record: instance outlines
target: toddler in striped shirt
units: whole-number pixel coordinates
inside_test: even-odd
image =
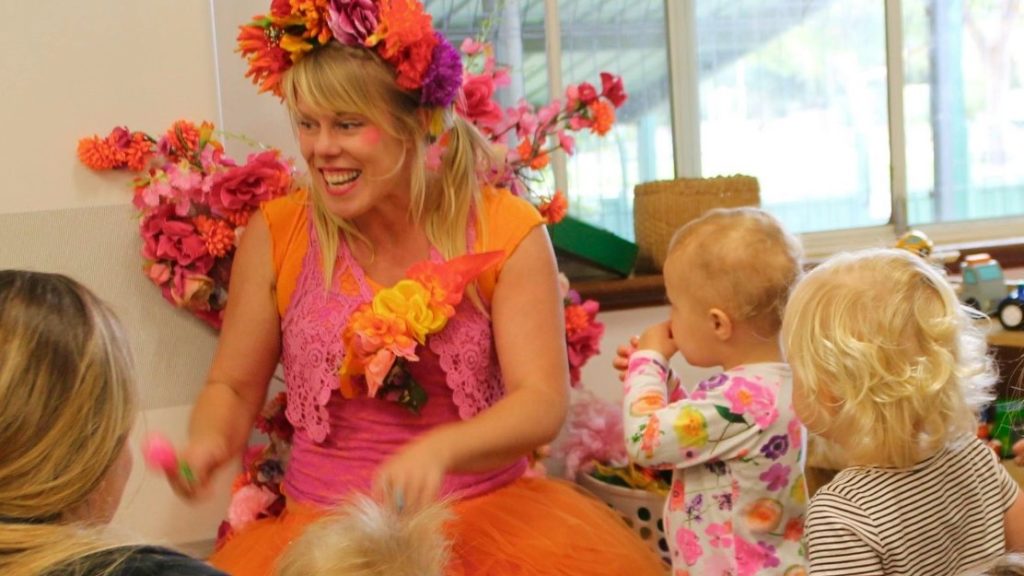
[[[995,453],[975,436],[977,411],[992,398],[989,392],[995,377],[984,337],[944,276],[918,256],[903,250],[870,250],[835,256],[809,273],[795,288],[788,303],[782,329],[783,349],[793,371],[795,410],[810,432],[836,444],[851,465],[815,494],[808,510],[804,533],[811,575],[895,574],[936,576],[961,574],[992,563],[1007,551],[1024,549],[1024,504],[1017,485],[1000,464]]]

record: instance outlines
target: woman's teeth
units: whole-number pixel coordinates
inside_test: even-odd
[[[358,178],[361,172],[359,171],[346,171],[340,172],[336,171],[328,172],[323,172],[326,183],[330,186],[343,186],[353,181]]]

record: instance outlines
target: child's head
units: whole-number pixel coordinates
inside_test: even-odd
[[[840,445],[852,464],[907,467],[934,452],[955,437],[976,432],[976,411],[991,398],[987,392],[994,379],[991,361],[986,355],[986,340],[942,274],[919,257],[905,250],[868,250],[835,256],[809,273],[794,289],[788,304],[782,331],[783,347],[794,374],[794,408],[809,429]]]
[[[434,504],[418,511],[397,511],[393,506],[383,506],[367,496],[357,496],[340,508],[337,513],[315,523],[304,531],[303,536],[290,545],[284,556],[279,560],[276,571],[277,576],[304,576],[312,574],[329,574],[333,576],[443,576],[449,555],[450,546],[444,531],[444,524],[451,516],[445,504]]]
[[[121,328],[110,309],[79,283],[61,275],[9,270],[0,272],[0,444],[3,448],[0,464],[0,517],[10,522],[108,521],[118,505],[130,463],[125,440],[136,417],[133,372]]]
[[[700,366],[716,365],[717,360],[702,356],[701,333],[712,340],[721,338],[720,326],[727,324],[730,331],[744,330],[763,340],[774,340],[778,334],[788,293],[801,274],[802,249],[798,240],[786,231],[777,219],[763,210],[750,207],[712,210],[681,227],[672,238],[664,268],[666,289],[672,305],[672,337],[688,362]]]
[[[1024,554],[1017,552],[1008,552],[999,559],[996,563],[986,570],[975,576],[1024,576]]]

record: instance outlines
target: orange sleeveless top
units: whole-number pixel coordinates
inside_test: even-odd
[[[261,211],[269,227],[272,240],[273,262],[276,279],[276,300],[280,317],[285,315],[298,279],[304,257],[308,249],[310,228],[307,217],[308,195],[304,189],[261,205]],[[504,250],[506,260],[534,227],[543,223],[543,218],[531,204],[503,189],[485,188],[482,194],[485,232],[476,234],[474,252]],[[490,300],[503,266],[504,261],[484,272],[478,279],[479,288],[484,298]],[[342,291],[346,288],[342,280]]]

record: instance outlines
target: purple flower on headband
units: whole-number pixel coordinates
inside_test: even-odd
[[[328,0],[328,24],[335,38],[343,44],[363,46],[366,39],[376,30],[379,20],[379,8],[374,0]]]
[[[453,102],[462,82],[462,64],[460,54],[447,40],[442,34],[435,32],[435,36],[438,41],[432,52],[430,64],[423,78],[420,102],[426,107],[448,106]]]

